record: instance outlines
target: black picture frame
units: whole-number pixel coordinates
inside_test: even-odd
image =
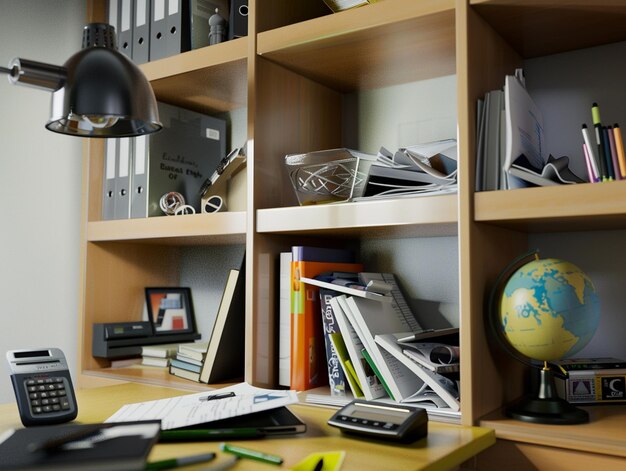
[[[145,293],[148,317],[153,329],[154,335],[162,336],[187,333],[196,333],[196,326],[193,305],[190,288],[182,287],[145,287]]]

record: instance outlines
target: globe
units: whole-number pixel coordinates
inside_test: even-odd
[[[600,317],[600,306],[599,297],[590,278],[574,264],[563,260],[548,258],[533,260],[515,271],[506,283],[500,301],[500,325],[504,336],[512,348],[526,357],[541,361],[553,361],[573,356],[589,343],[598,326]]]
[[[515,258],[500,274],[490,295],[487,324],[494,339],[512,356],[526,365],[539,370],[539,385],[537,391],[526,396],[505,408],[508,417],[528,422],[550,424],[575,424],[589,422],[589,416],[587,412],[570,404],[558,396],[555,385],[554,374],[548,362],[573,356],[586,346],[594,335],[600,321],[600,306],[599,297],[590,278],[573,263],[553,258],[540,259],[537,251]]]

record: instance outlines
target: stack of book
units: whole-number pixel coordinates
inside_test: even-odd
[[[141,347],[141,353],[142,357],[141,362],[142,365],[166,368],[170,365],[170,359],[174,357],[178,350],[180,343],[172,343],[168,344],[145,345]]]
[[[445,409],[456,412],[460,410],[458,377],[459,365],[458,329],[425,330],[421,328],[404,297],[393,274],[387,273],[368,273],[348,274],[328,273],[311,278],[302,278],[302,282],[319,287],[324,322],[328,325],[327,319],[331,318],[336,327],[333,332],[326,328],[329,339],[334,348],[345,378],[354,396],[372,400],[387,398],[396,402],[411,403],[428,408]],[[335,374],[329,361],[329,376]]]
[[[195,381],[199,381],[199,375],[208,347],[208,343],[198,342],[193,344],[181,344],[174,356],[170,361],[169,370],[170,374]]]
[[[169,370],[173,375],[193,381],[205,383],[214,383],[242,378],[244,370],[244,350],[245,310],[244,306],[245,290],[244,261],[241,268],[230,270],[222,296],[211,334],[208,342],[180,346],[171,360]]]

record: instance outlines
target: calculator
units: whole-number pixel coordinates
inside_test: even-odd
[[[427,425],[428,419],[426,411],[420,408],[382,402],[361,400],[356,399],[339,410],[329,419],[328,424],[338,428],[344,432],[351,434],[361,435],[369,437],[406,443],[414,441],[427,436]]]
[[[11,379],[16,398],[21,421],[26,426],[53,424],[63,423],[75,419],[78,411],[76,399],[66,359],[62,351],[56,347],[32,350],[16,350],[8,351],[6,355],[9,366]]]

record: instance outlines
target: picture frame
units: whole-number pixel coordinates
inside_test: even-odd
[[[196,328],[195,319],[192,299],[191,294],[191,289],[186,287],[146,287],[145,291],[148,319],[152,326],[154,335],[163,336],[175,334],[190,333],[196,333]]]

